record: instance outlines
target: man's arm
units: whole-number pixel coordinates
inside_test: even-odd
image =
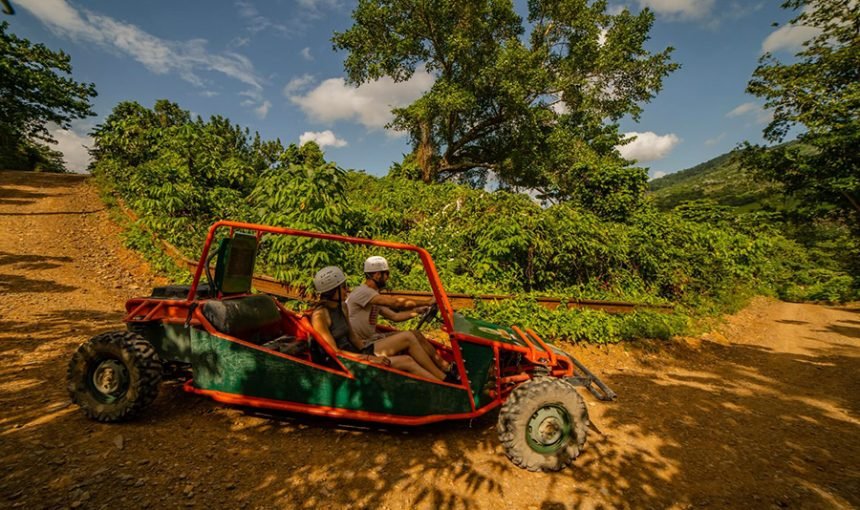
[[[391,295],[376,294],[369,302],[372,304],[389,308],[400,311],[409,310],[424,306],[428,306],[434,302],[433,298],[429,298],[426,300],[416,300],[399,297],[389,296]]]
[[[379,310],[381,315],[386,319],[393,322],[402,322],[418,316],[426,310],[426,307],[419,306],[411,310],[397,312],[386,306],[380,306]]]

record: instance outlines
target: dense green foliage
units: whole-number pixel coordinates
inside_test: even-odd
[[[349,80],[355,85],[385,76],[401,81],[424,69],[436,78],[431,89],[409,106],[395,110],[393,126],[409,133],[415,150],[411,157],[425,183],[452,178],[483,180],[491,173],[504,187],[534,189],[551,201],[572,201],[610,218],[621,219],[639,206],[647,181],[645,170],[628,166],[615,147],[623,142],[616,122],[626,115],[638,120],[642,103],[649,101],[661,88],[663,78],[678,67],[670,61],[671,47],[653,54],[644,48],[654,19],[648,8],[635,15],[626,9],[611,15],[604,0],[544,0],[528,2],[528,20],[521,19],[510,0],[475,0],[456,2],[427,2],[412,0],[361,0],[353,13],[354,26],[334,37],[335,48],[348,51],[345,67]]]
[[[265,142],[220,117],[193,120],[175,104],[160,100],[152,110],[133,103],[121,103],[95,132],[94,173],[105,190],[118,194],[141,217],[140,224],[174,243],[193,259],[197,257],[208,226],[218,218],[234,219],[417,244],[430,250],[448,292],[518,294],[522,298],[495,304],[485,303],[470,313],[486,319],[527,325],[554,336],[602,342],[637,336],[665,337],[685,330],[689,313],[725,311],[753,292],[797,294],[796,266],[814,267],[805,248],[762,225],[733,221],[705,221],[682,212],[665,213],[643,206],[623,222],[610,221],[568,202],[543,208],[526,195],[503,190],[491,192],[453,183],[431,184],[396,176],[378,178],[354,171],[345,172],[328,162],[315,144],[283,147],[279,141]],[[379,251],[322,241],[303,241],[272,236],[265,238],[261,254],[262,271],[294,284],[307,285],[316,269],[329,264],[342,265],[354,285],[360,281],[362,259]],[[616,316],[585,310],[549,311],[537,306],[529,296],[552,295],[568,298],[602,298],[678,304],[678,312],[669,316],[650,313]],[[393,266],[393,288],[425,290],[429,287],[419,260],[414,254],[382,250]],[[819,289],[817,299],[841,299],[846,282],[843,278]],[[145,235],[133,234],[130,239],[141,249],[152,251]]]
[[[22,39],[7,31],[8,23],[2,22],[0,26],[0,169],[64,171],[62,154],[49,148],[42,142],[53,142],[47,124],[52,123],[68,129],[70,121],[95,114],[91,111],[90,98],[96,95],[94,84],[77,83],[68,76],[71,72],[70,57],[61,51],[55,52],[41,44],[32,44],[28,39]]]
[[[784,285],[778,287],[780,297],[787,300],[843,301],[857,298],[860,278],[860,241],[851,228],[838,218],[817,216],[814,212],[820,204],[809,204],[792,193],[786,193],[782,184],[762,179],[759,173],[750,170],[740,164],[737,152],[730,152],[689,169],[651,181],[653,202],[662,210],[669,211],[689,220],[750,232],[778,232],[802,247],[789,249],[783,256],[794,277]]]
[[[807,42],[791,63],[783,63],[770,54],[763,56],[748,85],[748,92],[765,99],[765,107],[774,112],[773,121],[764,129],[764,137],[771,142],[780,142],[795,128],[799,128],[798,143],[769,148],[747,144],[744,151],[744,166],[784,185],[787,190],[803,202],[810,217],[831,219],[845,224],[860,237],[860,108],[860,5],[854,0],[832,0],[828,1],[790,0],[783,3],[783,7],[802,11],[791,23],[817,29],[818,34]]]
[[[726,206],[737,208],[735,212],[751,212],[763,210],[771,211],[785,208],[788,198],[783,192],[782,186],[777,183],[762,181],[758,174],[741,167],[737,152],[729,152],[688,169],[682,170],[651,181],[649,185],[654,203],[662,210],[670,210],[686,202],[701,200],[705,203],[711,202],[718,206]]]

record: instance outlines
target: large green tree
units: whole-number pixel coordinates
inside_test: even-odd
[[[50,166],[62,165],[57,153],[49,150],[42,142],[54,142],[48,130],[48,123],[54,123],[63,128],[69,128],[72,120],[94,115],[89,99],[97,95],[94,84],[78,83],[69,76],[72,70],[69,56],[62,51],[56,52],[41,44],[34,44],[7,31],[9,24],[3,21],[0,25],[0,166],[27,169],[46,164]]]
[[[504,185],[538,188],[562,200],[578,193],[598,174],[608,172],[620,187],[632,183],[643,189],[646,177],[642,168],[623,176],[627,164],[614,149],[621,141],[616,122],[627,114],[637,120],[643,104],[660,90],[663,78],[678,66],[670,61],[671,47],[655,54],[644,49],[654,18],[647,8],[635,15],[626,10],[609,15],[605,0],[531,0],[528,4],[528,24],[516,13],[511,0],[361,0],[353,13],[354,25],[333,38],[335,48],[348,51],[345,67],[349,81],[356,85],[386,76],[402,82],[423,69],[433,74],[436,81],[430,90],[408,107],[396,109],[393,127],[409,132],[424,182],[428,182],[492,171]]]
[[[790,24],[816,28],[818,34],[806,42],[791,62],[785,63],[768,53],[763,56],[748,85],[748,92],[765,99],[765,107],[773,111],[774,117],[764,131],[765,140],[776,143],[783,142],[790,134],[799,130],[798,143],[790,143],[768,148],[746,144],[743,161],[745,165],[786,186],[787,191],[792,192],[804,199],[807,205],[806,210],[818,215],[836,216],[860,232],[860,109],[860,4],[855,0],[790,0],[783,3],[784,8],[800,11]]]

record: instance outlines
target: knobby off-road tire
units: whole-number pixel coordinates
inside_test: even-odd
[[[115,422],[129,419],[155,400],[162,375],[161,363],[153,346],[139,335],[128,331],[116,331],[97,335],[81,345],[71,358],[67,373],[68,391],[73,402],[79,405],[89,418],[102,422]]]
[[[570,464],[581,452],[586,441],[589,420],[584,402],[573,386],[560,379],[549,377],[538,377],[522,384],[513,391],[501,408],[497,428],[499,438],[509,459],[515,464],[530,471],[558,471]]]

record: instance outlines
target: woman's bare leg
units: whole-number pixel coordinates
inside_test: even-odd
[[[451,366],[451,364],[443,359],[435,347],[423,334],[416,330],[410,331],[413,333],[421,346],[428,354],[440,370],[447,373]]]
[[[421,367],[411,356],[405,355],[388,356],[388,359],[391,360],[391,367],[397,369],[407,372],[432,380],[436,378],[431,373]]]
[[[431,373],[435,379],[442,380],[445,378],[445,373],[441,371],[426,351],[421,346],[415,336],[410,332],[406,331],[393,334],[376,341],[374,344],[374,349],[377,355],[391,356],[402,353],[405,351],[424,369]]]

